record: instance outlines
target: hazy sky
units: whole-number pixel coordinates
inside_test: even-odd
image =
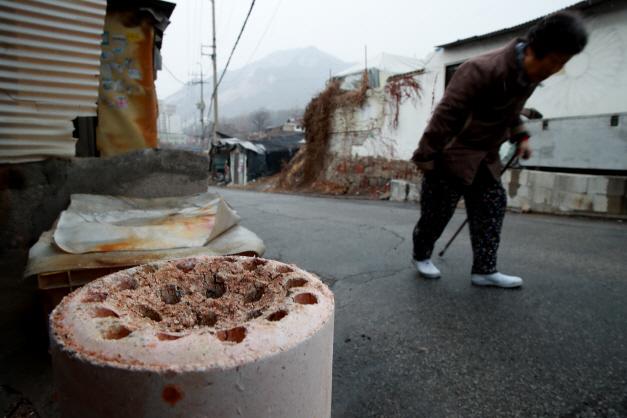
[[[344,61],[351,62],[363,62],[365,45],[370,58],[383,52],[422,59],[437,45],[517,25],[576,3],[576,0],[326,0],[256,0],[249,19],[229,66],[229,70],[239,69],[276,51],[313,46]],[[172,75],[165,69],[159,72],[156,84],[159,98],[163,99],[175,92],[202,69],[205,77],[212,76],[212,65],[210,56],[200,56],[201,45],[212,45],[212,29],[211,0],[179,0],[173,13],[170,26],[166,29],[162,48],[163,62]],[[250,8],[252,0],[215,0],[218,76],[222,72]],[[204,53],[211,54],[211,48],[204,48]]]

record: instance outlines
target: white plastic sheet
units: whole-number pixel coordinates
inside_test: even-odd
[[[241,218],[216,193],[205,193],[188,197],[146,199],[78,194],[72,195],[70,207],[61,214],[54,236],[54,242],[65,252],[79,254],[91,252],[159,250],[163,249],[201,247],[239,222]]]

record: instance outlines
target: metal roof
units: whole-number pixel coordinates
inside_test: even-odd
[[[234,146],[238,145],[244,148],[259,154],[265,153],[265,149],[263,146],[259,146],[254,144],[250,141],[240,139],[231,137],[232,138],[219,138],[218,140],[220,143],[227,144]]]
[[[71,157],[75,155],[75,139],[71,136],[74,129],[72,120],[79,116],[96,116],[101,52],[100,45],[107,4],[106,0],[78,0],[70,1],[48,0],[3,0],[0,4],[0,163],[12,163],[38,160],[51,157]]]
[[[489,33],[459,40],[446,44],[438,45],[439,48],[451,48],[463,45],[469,43],[491,38],[497,36],[519,31],[522,29],[530,27],[534,25],[549,14],[541,16],[533,20],[523,23],[519,25]],[[570,6],[559,10],[575,10],[584,11],[590,8],[609,1],[625,1],[623,0],[585,0]]]

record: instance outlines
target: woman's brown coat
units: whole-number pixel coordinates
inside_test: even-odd
[[[502,144],[511,137],[520,137],[525,128],[520,119],[520,114],[526,101],[535,89],[536,84],[525,85],[516,52],[516,45],[523,40],[515,39],[506,46],[471,59],[460,66],[452,78],[441,101],[439,102],[411,160],[421,168],[426,168],[435,164],[457,177],[465,184],[471,184],[482,161],[486,162],[488,168],[495,179],[499,179],[502,168],[499,157],[499,150]]]

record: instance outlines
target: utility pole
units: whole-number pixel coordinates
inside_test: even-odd
[[[213,63],[213,111],[214,115],[213,132],[213,136],[212,141],[215,141],[217,137],[218,117],[218,105],[217,82],[217,66],[216,43],[216,35],[215,12],[215,0],[211,0],[212,4],[212,15],[213,37],[213,44],[209,46],[202,46],[205,47],[213,47],[213,54],[202,54],[211,56]]]
[[[204,98],[204,88],[203,90],[204,82],[202,70],[202,65],[201,63],[200,76],[200,88],[201,86],[200,92],[201,90],[200,97],[200,102],[198,105],[200,111],[201,133],[201,149],[204,148],[204,132],[205,134],[204,125],[204,111],[205,107]]]
[[[201,145],[201,150],[204,146],[204,111],[205,107],[204,98],[203,93],[204,95],[204,82],[202,70],[202,63],[200,66],[200,77],[199,81],[194,81],[189,84],[193,85],[196,84],[200,84],[201,87],[200,92],[200,102],[197,103],[197,109],[199,109],[200,113],[201,133],[200,137]],[[196,76],[196,73],[191,75]],[[202,48],[201,53],[202,55]]]
[[[213,73],[214,101],[214,114],[213,137],[214,142],[217,138],[218,114],[218,106],[217,83],[217,66],[216,43],[216,34],[215,11],[215,0],[212,0],[213,30]]]

